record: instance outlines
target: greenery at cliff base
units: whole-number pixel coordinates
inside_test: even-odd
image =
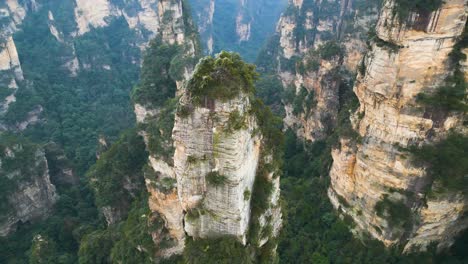
[[[224,237],[213,239],[202,239],[194,240],[191,238],[187,238],[186,243],[186,247],[184,251],[184,258],[182,263],[199,264],[211,263],[228,264],[250,264],[257,263],[252,256],[253,255],[249,248],[240,243],[236,237]]]
[[[449,251],[438,253],[432,246],[427,252],[404,255],[401,254],[402,249],[398,247],[388,249],[381,243],[366,237],[356,238],[349,229],[353,226],[352,219],[339,217],[327,197],[327,190],[329,186],[328,173],[331,163],[330,153],[325,142],[305,143],[297,139],[293,131],[289,130],[286,134],[285,164],[283,175],[281,179],[282,197],[284,204],[283,229],[279,242],[278,253],[280,257],[280,263],[340,263],[361,264],[388,263],[409,264],[430,263],[459,264],[466,263],[468,256],[465,249],[468,245],[468,232],[460,235],[454,246]]]
[[[156,246],[151,237],[150,232],[153,228],[162,228],[163,222],[158,223],[154,226],[151,219],[152,214],[148,207],[148,197],[145,189],[133,203],[127,218],[115,226],[111,226],[106,229],[100,229],[86,235],[82,239],[78,255],[79,257],[79,264],[114,263],[154,263],[154,257],[156,250]]]
[[[131,62],[139,59],[139,49],[133,45],[136,37],[122,18],[109,21],[109,27],[98,28],[74,39],[75,56],[79,58],[82,66],[76,77],[72,77],[68,69],[63,66],[65,62],[73,59],[73,51],[68,45],[58,42],[50,33],[47,16],[49,8],[56,14],[66,14],[70,7],[72,13],[68,18],[73,16],[73,7],[60,3],[69,1],[54,1],[27,16],[20,31],[14,36],[25,77],[28,81],[20,84],[16,102],[12,104],[3,121],[9,125],[16,125],[16,122],[24,120],[30,111],[40,105],[44,108],[39,118],[48,122],[40,122],[24,131],[24,135],[36,142],[47,142],[52,141],[63,147],[67,156],[73,163],[73,170],[80,176],[95,162],[98,136],[103,135],[110,141],[116,140],[121,131],[132,126],[135,121],[130,102],[129,92],[138,77],[138,65]]]
[[[284,147],[284,164],[281,179],[281,189],[283,205],[283,228],[279,241],[278,253],[280,263],[383,263],[464,263],[468,258],[462,248],[467,246],[466,235],[461,235],[452,249],[441,254],[431,249],[426,253],[402,255],[399,247],[387,249],[383,244],[368,237],[356,238],[350,231],[353,225],[352,220],[347,217],[340,217],[329,201],[327,190],[329,186],[329,172],[332,164],[331,149],[339,145],[339,138],[347,138],[358,144],[361,139],[359,135],[352,127],[350,120],[350,114],[355,112],[359,106],[359,102],[351,89],[354,84],[351,83],[340,87],[340,107],[337,120],[337,126],[331,132],[327,140],[310,143],[297,139],[295,134],[291,129],[285,132],[286,140]],[[408,211],[401,212],[394,212],[395,206],[382,205],[382,210],[390,213],[396,221],[400,221],[408,216]],[[435,162],[436,167],[447,156],[436,151],[441,146],[435,146],[432,151],[420,150],[429,155],[446,156],[437,158],[440,162]],[[262,95],[277,94],[275,86],[262,86]],[[458,151],[448,151],[462,158],[467,156]],[[270,101],[276,109],[280,108],[277,101]],[[461,160],[455,159],[454,163],[467,164]],[[459,168],[463,171],[463,164],[453,168]],[[463,144],[458,143],[460,149],[464,148]]]

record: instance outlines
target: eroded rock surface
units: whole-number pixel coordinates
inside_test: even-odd
[[[404,24],[394,15],[395,1],[385,1],[376,30],[376,36],[368,53],[365,58],[364,69],[359,75],[354,90],[360,101],[360,108],[352,119],[355,128],[361,137],[359,141],[342,139],[340,148],[333,151],[334,163],[330,173],[331,181],[329,196],[334,206],[352,217],[360,230],[365,230],[387,245],[406,244],[406,250],[417,249],[425,249],[430,243],[435,242],[442,248],[451,245],[456,234],[468,227],[468,222],[464,216],[467,198],[458,193],[450,193],[441,196],[433,197],[426,194],[427,187],[432,183],[427,173],[427,168],[416,166],[405,148],[416,145],[430,144],[445,137],[450,129],[463,127],[463,117],[456,113],[445,113],[433,114],[423,109],[416,99],[419,93],[429,93],[444,84],[448,75],[452,74],[454,65],[449,61],[449,55],[465,27],[468,3],[462,0],[445,1],[440,9],[428,14],[412,13]],[[391,224],[391,220],[375,210],[378,203],[401,204],[412,212],[402,225]]]
[[[288,94],[293,94],[290,99],[286,98],[282,101],[285,106],[285,116],[284,121],[287,127],[292,128],[301,139],[312,141],[323,140],[329,135],[336,125],[339,108],[340,96],[340,91],[351,83],[363,55],[367,49],[366,41],[368,29],[377,21],[378,5],[375,1],[364,6],[357,6],[356,1],[323,1],[306,0],[302,1],[290,1],[288,9],[283,14],[277,26],[277,30],[273,45],[278,47],[277,51],[267,51],[266,56],[260,60],[270,60],[275,66],[274,72],[281,82]],[[268,66],[264,71],[272,71]]]
[[[9,142],[5,142],[6,138],[2,139],[0,158],[0,178],[3,188],[8,188],[2,194],[0,221],[0,236],[5,236],[13,232],[18,224],[31,222],[47,217],[50,213],[58,197],[56,191],[55,186],[51,183],[47,161],[43,151],[30,143],[23,143],[13,139]]]

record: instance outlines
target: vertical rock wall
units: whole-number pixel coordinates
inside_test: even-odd
[[[321,1],[306,0],[302,1],[290,1],[289,7],[283,14],[277,26],[277,42],[278,50],[267,55],[276,67],[275,71],[287,93],[293,94],[291,101],[284,100],[286,116],[284,120],[285,124],[294,130],[299,137],[309,141],[323,140],[335,126],[339,108],[340,94],[340,87],[347,85],[352,81],[355,72],[363,54],[366,50],[367,31],[377,18],[378,1],[370,2],[363,6],[353,0],[333,1]],[[272,69],[263,69],[270,72]]]
[[[0,175],[2,187],[7,189],[3,191],[1,198],[2,202],[0,203],[2,208],[0,216],[0,236],[6,236],[15,230],[17,225],[19,225],[47,217],[49,214],[58,197],[56,191],[55,186],[51,184],[47,161],[44,152],[40,149],[28,143],[19,142],[9,136],[10,142],[6,143],[4,138],[0,144],[1,151],[0,156]],[[26,161],[29,163],[24,163],[20,161]]]
[[[175,170],[177,177],[179,195],[184,211],[189,212],[185,217],[185,229],[188,235],[197,238],[205,238],[218,235],[232,235],[238,237],[245,243],[250,217],[250,199],[246,193],[252,193],[260,152],[260,137],[252,136],[258,127],[253,117],[249,116],[250,103],[248,97],[243,94],[228,102],[214,101],[212,107],[195,107],[193,114],[186,118],[177,117],[173,134],[176,149],[174,159]],[[235,111],[245,119],[245,128],[229,132],[229,117]],[[220,177],[220,183],[216,183],[216,177]]]
[[[74,11],[77,30],[73,35],[82,35],[88,32],[94,28],[104,27],[109,25],[109,21],[114,18],[124,17],[130,28],[139,31],[146,31],[151,33],[150,38],[155,36],[159,29],[158,2],[157,0],[141,0],[126,4],[121,4],[111,0],[96,0],[92,1],[84,0],[76,0],[76,6]]]
[[[176,175],[174,169],[174,160],[172,146],[171,131],[168,131],[161,136],[164,138],[163,146],[160,145],[156,148],[161,148],[168,149],[168,154],[163,157],[150,151],[149,164],[147,171],[145,173],[145,181],[149,194],[149,206],[152,211],[164,219],[165,225],[171,239],[175,242],[173,246],[162,250],[158,254],[164,257],[182,253],[184,247],[185,235],[183,223],[184,213],[178,194],[178,189]],[[175,56],[190,58],[194,58],[197,54],[199,45],[196,38],[190,30],[193,26],[190,15],[185,13],[184,1],[179,0],[160,0],[158,3],[158,14],[159,24],[158,37],[161,38],[162,45],[177,45],[181,51]],[[161,105],[153,105],[136,102],[134,107],[138,124],[146,126],[153,124],[164,118],[172,119],[174,115],[174,109],[165,111],[165,106]],[[181,79],[176,81],[176,87],[171,87],[177,90],[178,94],[182,93],[184,81],[190,74],[193,69],[190,63],[183,64],[183,75]],[[144,138],[148,147],[151,134],[152,133],[142,129],[140,133]],[[153,240],[158,244],[162,238],[157,235],[153,235]],[[166,71],[159,74],[169,75],[169,69],[165,69]]]
[[[468,222],[464,216],[466,208],[466,198],[455,192],[442,197],[428,197],[425,191],[431,182],[425,168],[417,167],[408,156],[404,149],[413,145],[429,144],[443,138],[451,128],[462,128],[463,118],[457,113],[446,113],[432,114],[424,110],[416,100],[418,93],[429,93],[444,83],[447,76],[453,73],[453,65],[449,60],[449,54],[465,28],[468,4],[465,0],[449,0],[438,10],[428,14],[412,13],[407,20],[400,20],[395,14],[395,1],[388,0],[384,2],[376,31],[376,35],[371,44],[371,49],[366,56],[364,66],[358,77],[354,90],[360,101],[360,108],[352,119],[355,128],[361,137],[357,139],[341,139],[341,147],[332,152],[334,163],[330,173],[331,181],[329,196],[334,206],[352,217],[360,230],[365,230],[373,236],[388,245],[407,243],[406,250],[414,246],[424,249],[432,242],[436,242],[440,247],[447,247],[452,243],[455,235],[468,226]],[[387,218],[378,213],[376,204],[389,203],[402,205],[400,211],[411,210],[409,217],[403,223],[395,225]]]
[[[6,41],[6,42],[0,44],[0,71],[2,71],[2,74],[0,82],[2,89],[8,89],[8,93],[9,95],[4,98],[1,98],[2,102],[0,104],[0,112],[4,113],[8,110],[9,104],[16,101],[15,94],[18,87],[18,82],[22,82],[24,78],[15,44],[12,37],[10,35]]]

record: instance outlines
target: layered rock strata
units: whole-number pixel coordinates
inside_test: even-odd
[[[253,136],[254,130],[258,128],[253,117],[248,114],[250,107],[249,99],[245,95],[241,95],[227,102],[214,101],[211,107],[196,107],[191,115],[186,118],[177,117],[174,128],[173,135],[175,146],[174,165],[177,178],[178,194],[184,212],[189,212],[185,217],[185,230],[190,237],[206,238],[215,235],[233,235],[245,241],[250,219],[250,199],[245,193],[252,193],[260,152],[260,138]],[[229,128],[229,117],[234,113],[246,118],[244,128],[231,132],[226,132]],[[220,183],[215,182],[217,176]]]
[[[225,236],[235,237],[246,246],[249,242],[254,252],[278,236],[281,225],[281,212],[279,204],[279,181],[276,155],[271,152],[276,146],[267,146],[273,141],[264,134],[265,130],[257,121],[264,111],[255,100],[252,93],[252,84],[246,81],[253,72],[253,67],[242,62],[239,55],[223,52],[214,57],[202,59],[195,70],[193,77],[188,81],[186,93],[181,97],[172,136],[175,148],[174,159],[174,171],[176,175],[178,195],[184,214],[184,229],[187,235],[195,239],[215,238]],[[263,188],[269,189],[263,200],[258,194]],[[257,208],[252,208],[253,203],[257,204]],[[276,250],[276,245],[272,245],[272,250]],[[244,72],[247,67],[251,72]],[[211,80],[204,85],[206,79]],[[237,70],[229,69],[235,66]],[[268,228],[272,233],[266,233]],[[241,77],[235,75],[240,73]]]
[[[362,5],[356,1],[323,1],[306,0],[302,1],[290,1],[288,9],[279,20],[275,39],[277,51],[267,51],[266,55],[276,66],[275,72],[288,94],[293,94],[290,100],[284,99],[286,117],[284,121],[287,126],[293,129],[300,138],[311,141],[322,140],[327,137],[336,125],[336,119],[339,111],[340,89],[352,82],[353,76],[362,57],[367,48],[366,42],[368,29],[376,22],[378,11],[378,1],[372,2]]]
[[[149,194],[149,206],[152,211],[164,220],[166,228],[171,239],[175,242],[173,246],[160,250],[158,254],[164,257],[182,253],[184,247],[185,235],[183,224],[184,213],[178,195],[176,176],[174,169],[174,161],[171,134],[172,126],[160,135],[163,140],[155,149],[150,150],[149,163],[145,175],[145,181]],[[161,41],[159,45],[178,47],[179,52],[170,60],[185,58],[189,61],[197,56],[199,47],[196,37],[190,29],[194,26],[189,14],[185,12],[186,8],[184,2],[179,0],[159,0],[158,5],[158,15],[160,19],[160,27],[158,31],[158,37]],[[164,104],[158,105],[151,102],[144,102],[136,101],[134,107],[138,124],[145,127],[157,125],[161,119],[170,119],[173,123],[174,109],[170,105],[167,109]],[[176,94],[183,93],[184,80],[188,78],[193,70],[192,64],[188,62],[182,66],[180,79],[174,80],[169,75],[169,69],[161,69],[160,74],[171,81],[173,87],[165,87],[177,91],[170,95],[166,102],[171,101]],[[140,132],[149,148],[153,136],[148,129],[142,129]],[[162,237],[155,233],[153,237],[155,243],[160,244]],[[156,89],[153,87],[145,87],[149,89]]]
[[[457,192],[435,197],[427,194],[427,188],[436,188],[429,175],[427,167],[416,166],[405,149],[409,147],[433,143],[444,138],[452,128],[463,132],[463,115],[455,112],[443,112],[435,113],[423,108],[417,100],[418,94],[433,92],[445,83],[447,77],[452,74],[455,67],[449,56],[464,30],[467,18],[468,2],[461,0],[448,0],[438,9],[429,13],[412,12],[406,20],[395,16],[397,6],[396,1],[388,0],[384,3],[371,46],[358,77],[354,90],[360,102],[360,108],[351,120],[359,135],[358,139],[341,139],[341,147],[332,152],[334,162],[330,172],[331,180],[329,196],[334,206],[353,218],[359,230],[364,230],[388,246],[396,244],[406,244],[405,250],[424,249],[434,241],[441,249],[450,246],[457,234],[468,227],[466,216],[467,197]],[[385,210],[379,212],[379,207],[399,206],[399,212],[406,212],[407,218],[395,225]]]
[[[279,179],[274,154],[267,151],[269,147],[259,125],[253,103],[252,83],[245,84],[242,78],[254,78],[253,67],[242,62],[239,56],[229,53],[221,53],[215,58],[202,59],[191,76],[178,92],[181,96],[177,107],[167,106],[173,99],[167,99],[165,106],[148,108],[140,105],[135,107],[142,126],[148,128],[141,131],[150,150],[149,165],[145,173],[146,184],[150,194],[149,201],[150,209],[164,220],[166,229],[174,242],[173,246],[160,250],[160,256],[165,257],[181,253],[184,247],[186,236],[196,239],[209,239],[228,236],[234,237],[240,242],[247,246],[249,239],[254,251],[269,242],[273,243],[271,250],[277,249],[272,239],[278,236],[281,225],[281,212],[279,202]],[[261,188],[268,188],[268,194],[264,195],[265,200],[260,202],[262,209],[253,209],[251,205],[256,197]],[[227,65],[233,65],[238,71],[250,69],[249,76],[235,77],[234,72],[226,69]],[[199,81],[207,77],[209,84],[218,92],[211,92]],[[161,126],[161,122],[170,122],[174,120],[170,130]],[[147,129],[154,124],[157,128],[159,134],[153,129]],[[159,243],[160,237],[155,236],[155,243]],[[255,224],[255,231],[249,234]],[[158,144],[154,145],[156,137]]]

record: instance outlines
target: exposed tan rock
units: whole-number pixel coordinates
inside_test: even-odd
[[[56,191],[55,186],[51,184],[47,162],[43,150],[37,149],[31,158],[30,164],[32,173],[29,179],[20,181],[14,190],[7,197],[10,208],[7,212],[2,212],[0,218],[0,236],[5,236],[14,231],[18,223],[25,223],[29,221],[33,221],[44,218],[49,215],[52,208],[58,197]],[[23,151],[23,146],[18,144],[5,148],[5,153],[1,155],[9,158],[13,158]],[[13,180],[17,177],[21,177],[19,170],[11,171],[4,171],[10,169],[0,167],[0,171],[1,177],[6,177]]]
[[[362,138],[361,143],[341,140],[341,148],[333,151],[333,166],[330,172],[331,180],[329,196],[334,206],[352,217],[357,224],[358,230],[364,230],[387,245],[399,243],[405,244],[408,240],[406,251],[413,247],[423,250],[432,242],[437,242],[440,248],[450,245],[456,234],[467,227],[467,222],[460,217],[464,212],[462,204],[467,200],[454,194],[447,197],[426,197],[428,207],[424,207],[425,188],[430,182],[425,169],[414,165],[402,147],[425,144],[444,137],[449,129],[460,127],[462,121],[457,114],[440,118],[426,114],[416,101],[416,96],[422,92],[430,92],[442,84],[451,71],[448,56],[465,27],[468,2],[456,0],[447,1],[441,9],[430,14],[424,28],[417,22],[420,15],[414,14],[407,24],[401,25],[399,19],[393,15],[393,0],[387,0],[384,4],[377,28],[377,36],[382,40],[394,43],[402,48],[397,49],[384,45],[373,44],[370,52],[366,55],[364,73],[359,75],[354,90],[360,101],[359,117],[353,117],[354,125]],[[419,220],[408,230],[390,225],[386,219],[377,215],[375,206],[385,195],[392,201],[402,203],[409,207]],[[409,192],[413,195],[402,195]]]
[[[468,220],[464,215],[466,212],[466,206],[468,202],[468,199],[461,194],[457,194],[456,193],[448,196],[430,199],[427,203],[427,207],[421,208],[420,215],[424,222],[418,229],[405,247],[406,252],[412,251],[416,249],[421,250],[425,250],[430,242],[436,241],[439,242],[438,247],[441,248],[448,248],[453,245],[454,240],[460,233],[468,228]]]
[[[163,219],[167,230],[171,239],[176,243],[171,247],[159,250],[158,254],[163,257],[169,257],[175,254],[181,254],[183,250],[185,241],[185,234],[183,222],[184,216],[184,212],[178,194],[178,189],[176,175],[174,171],[173,158],[164,159],[153,154],[149,157],[149,165],[151,173],[145,173],[145,181],[147,189],[150,194],[148,203],[151,211]],[[179,0],[160,0],[158,3],[158,16],[159,20],[158,33],[165,44],[175,44],[184,46],[184,56],[194,56],[196,52],[195,47],[196,43],[192,36],[186,36],[186,27],[184,19],[183,6],[183,1]],[[134,109],[138,123],[143,124],[147,123],[159,118],[161,110],[157,107],[147,105],[135,104]],[[152,235],[155,243],[158,244],[161,239],[161,235],[156,230]],[[177,81],[178,93],[182,95],[183,89],[184,79]],[[149,136],[147,131],[140,131],[147,145]],[[190,75],[192,69],[187,65],[184,76],[187,79]],[[167,142],[167,144],[172,144],[172,142]]]
[[[0,70],[6,71],[7,70],[14,70],[16,75],[15,77],[18,79],[22,80],[23,78],[23,74],[21,70],[19,58],[15,44],[11,35],[7,40],[6,43],[0,45]]]
[[[18,88],[18,83],[24,79],[22,70],[15,44],[12,36],[9,36],[5,43],[0,43],[0,71],[3,71],[2,75],[6,77],[2,77],[8,80],[4,88],[2,89],[8,89],[10,93],[0,104],[0,113],[5,113],[8,109],[10,104],[16,101],[16,97],[15,95]]]
[[[239,42],[247,41],[250,39],[251,31],[251,23],[245,23],[244,20],[245,19],[242,13],[239,13],[236,19],[236,30],[239,40]]]
[[[94,1],[84,0],[76,0],[75,17],[78,27],[77,35],[82,35],[88,32],[93,28],[104,27],[108,25],[108,21],[113,17],[124,17],[130,28],[139,32],[143,30],[149,31],[151,33],[149,37],[143,39],[139,46],[143,49],[151,38],[155,37],[158,32],[160,18],[157,7],[159,0],[139,0],[135,3],[126,3],[125,7],[120,7],[107,0],[98,0]]]
[[[296,46],[295,42],[294,31],[297,25],[296,24],[295,20],[291,17],[286,16],[282,16],[278,24],[277,28],[277,32],[279,32],[280,38],[280,45],[283,51],[283,53],[284,57],[288,59],[292,57],[292,56],[296,54]]]
[[[159,22],[158,11],[154,8],[157,4],[158,0],[140,0],[139,3],[142,9],[138,11],[135,16],[130,16],[124,9],[123,14],[130,26],[130,28],[136,28],[140,26],[140,25],[144,28],[154,34],[150,37],[154,37],[157,33],[159,29]]]
[[[21,24],[26,15],[26,9],[17,1],[19,0],[6,0],[6,4],[10,12],[10,15],[16,25],[17,25]]]
[[[87,0],[76,0],[75,17],[78,27],[78,35],[82,35],[88,32],[92,28],[104,27],[108,25],[105,18],[117,12],[111,5],[110,0],[95,0],[91,1]]]
[[[25,119],[26,120],[20,121],[22,122],[17,122],[16,126],[16,130],[20,131],[24,131],[29,125],[37,123],[40,119],[40,115],[43,111],[43,107],[41,106],[36,106],[34,109],[29,112],[28,113]]]
[[[164,41],[170,44],[183,44],[185,40],[185,29],[183,15],[183,2],[179,0],[160,0],[158,3],[158,10],[160,21],[161,26],[160,30],[163,41]]]
[[[305,88],[307,97],[313,96],[313,100],[307,100],[300,109],[295,109],[291,102],[285,102],[286,116],[284,120],[286,126],[293,129],[300,138],[311,141],[322,140],[328,135],[335,125],[338,113],[339,87],[345,82],[349,82],[357,68],[367,48],[366,42],[368,29],[377,19],[378,14],[375,7],[370,6],[363,10],[356,10],[353,5],[353,1],[339,1],[333,3],[341,12],[333,16],[321,16],[321,9],[322,1],[307,0],[309,1],[290,1],[290,10],[281,17],[277,27],[277,34],[279,38],[280,53],[276,59],[279,63],[277,70],[284,87],[288,89],[295,89],[296,97],[303,96]],[[325,60],[320,57],[317,52],[322,45],[330,44],[330,40],[341,44],[344,52],[344,56],[336,56]],[[293,59],[301,58],[294,68],[290,69],[282,65],[284,59]],[[299,14],[303,15],[303,19],[298,18]],[[309,34],[312,30],[316,34]],[[346,75],[345,70],[351,73]]]
[[[175,170],[177,177],[179,195],[183,209],[191,214],[198,213],[197,218],[185,216],[185,229],[189,236],[205,238],[222,235],[233,235],[245,242],[250,216],[250,199],[244,197],[245,190],[252,192],[260,153],[260,138],[252,137],[254,129],[258,129],[254,120],[248,113],[250,106],[248,98],[243,95],[225,103],[215,100],[213,109],[197,107],[189,118],[177,118],[173,134],[176,149],[174,157]],[[237,131],[227,132],[229,115],[234,111],[239,111],[240,116],[245,116],[246,128]],[[219,185],[215,185],[207,180],[207,175],[211,172],[215,172],[226,177],[224,182]]]
[[[182,253],[184,247],[185,235],[183,223],[184,214],[181,205],[177,192],[177,186],[175,185],[176,179],[175,174],[172,167],[163,161],[150,157],[150,163],[154,171],[158,175],[157,182],[146,177],[146,185],[150,195],[148,203],[150,208],[153,212],[158,212],[164,220],[165,226],[169,232],[169,235],[175,240],[176,245],[162,252],[158,252],[163,256],[168,257],[174,254],[178,254]],[[163,179],[172,179],[172,181],[168,181],[171,186],[165,186],[163,190],[157,183],[165,180]]]
[[[242,10],[237,14],[236,19],[236,32],[238,36],[238,41],[240,42],[247,41],[250,39],[251,33],[251,20],[245,12],[241,11],[244,10],[246,3],[247,0],[241,0],[240,3],[240,8],[238,9]]]
[[[197,20],[198,30],[200,34],[200,37],[204,39],[204,45],[206,45],[206,49],[208,54],[213,54],[214,50],[213,27],[213,21],[216,5],[216,0],[210,0],[208,4],[204,5],[202,9],[195,11],[194,15]]]
[[[49,29],[52,35],[54,36],[57,41],[62,42],[63,42],[63,39],[60,32],[59,32],[54,24],[55,21],[53,13],[49,10],[48,14],[49,22]]]

